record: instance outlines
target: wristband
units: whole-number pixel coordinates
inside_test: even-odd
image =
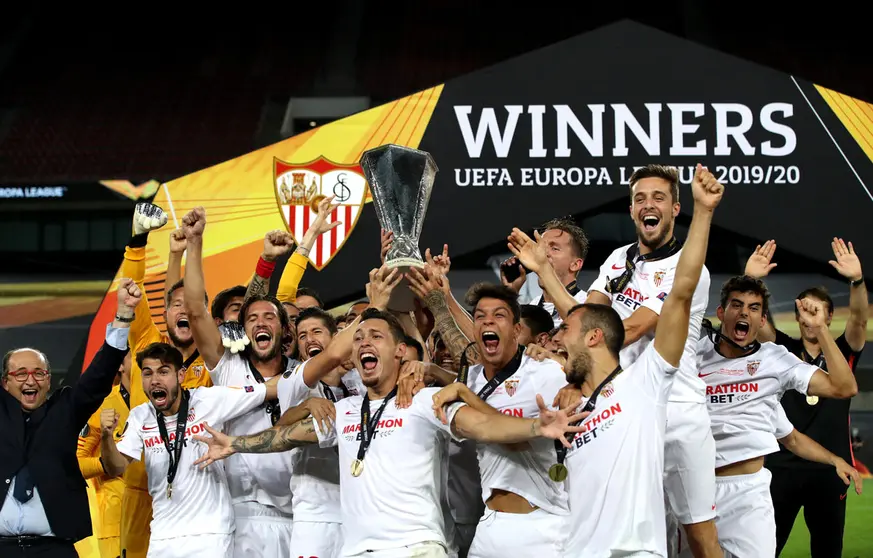
[[[263,257],[259,257],[256,268],[256,274],[263,278],[270,278],[275,268],[275,262],[268,262],[263,259]]]
[[[294,251],[304,256],[308,256],[310,252],[310,250],[309,249],[302,246],[298,246],[298,248]]]
[[[144,248],[147,244],[149,232],[144,232],[146,233],[135,234],[132,236],[128,244],[128,247],[133,248]]]
[[[850,286],[855,287],[859,286],[865,283],[865,279],[863,276],[859,279],[854,281],[850,281]]]
[[[115,320],[120,322],[127,323],[131,323],[135,320],[135,316],[129,317],[131,318],[122,317],[117,314],[115,316]]]

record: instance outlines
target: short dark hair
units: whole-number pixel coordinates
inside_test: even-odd
[[[617,358],[624,344],[625,332],[623,323],[617,312],[610,305],[587,303],[575,305],[568,313],[567,319],[577,311],[582,310],[581,319],[581,328],[584,333],[593,329],[599,329],[603,332],[605,345],[612,355]]]
[[[634,188],[636,183],[645,178],[659,178],[667,181],[670,185],[670,189],[673,203],[679,203],[679,172],[675,167],[656,164],[651,164],[642,167],[634,171],[631,175],[629,181],[629,189],[631,200],[633,202]]]
[[[320,308],[324,308],[324,303],[322,299],[317,292],[313,289],[305,287],[298,288],[295,296],[295,300],[302,296],[308,296],[314,298]]]
[[[12,349],[6,352],[3,358],[2,365],[4,375],[9,373],[9,362],[12,356],[16,353],[21,351],[28,350],[35,352],[40,355],[44,361],[46,366],[46,370],[50,372],[51,368],[47,355],[41,351],[32,348],[26,347]]]
[[[731,293],[752,293],[761,296],[762,300],[762,315],[769,315],[769,302],[770,294],[764,282],[757,278],[744,275],[732,277],[723,284],[720,294],[720,307],[725,308]]]
[[[552,318],[548,311],[537,305],[526,304],[520,306],[520,310],[521,320],[524,320],[534,336],[549,332],[555,326]]]
[[[480,301],[484,298],[491,298],[504,301],[510,307],[513,317],[513,322],[518,323],[521,316],[521,312],[517,293],[508,287],[490,283],[476,283],[467,291],[465,299],[466,304],[475,310]]]
[[[290,320],[286,310],[282,303],[274,295],[263,295],[259,294],[250,297],[249,299],[245,300],[241,307],[238,319],[238,323],[242,324],[245,328],[245,318],[249,309],[254,303],[261,302],[266,302],[270,303],[274,306],[282,328],[286,331],[290,329]]]
[[[174,293],[177,290],[184,287],[184,279],[180,279],[180,280],[173,284],[167,292],[166,295],[166,306],[168,307]],[[208,295],[205,294],[204,303],[208,306],[209,302]]]
[[[332,335],[336,334],[338,330],[337,320],[330,314],[324,310],[318,307],[311,307],[301,310],[295,319],[295,327],[299,328],[299,324],[303,321],[309,319],[319,319]]]
[[[157,359],[164,365],[171,366],[177,371],[181,370],[183,366],[183,360],[182,353],[173,346],[167,343],[157,342],[147,346],[141,351],[136,354],[136,362],[139,368],[142,370],[144,359]]]
[[[828,316],[834,312],[834,303],[827,290],[824,286],[819,286],[806,289],[797,295],[796,299],[801,300],[807,297],[811,297],[821,301],[826,305]],[[795,304],[795,306],[795,316],[800,315]]]
[[[223,319],[224,312],[232,299],[237,297],[244,298],[248,288],[242,285],[236,285],[238,286],[231,287],[220,292],[214,297],[211,307],[211,314],[213,318]]]
[[[577,225],[575,221],[570,215],[566,217],[556,218],[549,221],[538,227],[538,230],[544,232],[548,230],[559,230],[569,235],[571,240],[571,245],[576,256],[581,259],[586,259],[589,249],[589,240],[583,229]]]
[[[369,320],[381,320],[387,323],[393,339],[398,343],[405,343],[406,335],[400,322],[394,315],[389,312],[384,312],[375,308],[367,308],[361,315],[361,322]]]
[[[424,350],[420,342],[413,337],[405,334],[403,342],[408,346],[416,350],[418,355],[418,360],[423,360],[424,356]]]

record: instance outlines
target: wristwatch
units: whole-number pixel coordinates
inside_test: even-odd
[[[861,285],[864,284],[865,280],[863,276],[860,279],[852,281],[849,282],[852,287],[856,287]]]

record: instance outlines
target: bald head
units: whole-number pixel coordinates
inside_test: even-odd
[[[20,348],[9,351],[4,355],[2,383],[4,389],[21,403],[22,409],[26,411],[33,411],[45,403],[51,383],[50,378],[50,366],[46,355],[40,351],[30,348]]]

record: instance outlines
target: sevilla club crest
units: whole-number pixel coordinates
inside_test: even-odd
[[[284,220],[289,231],[299,244],[317,214],[317,204],[325,197],[334,196],[334,207],[327,222],[342,221],[340,225],[318,238],[309,256],[310,263],[319,271],[326,266],[341,248],[356,224],[366,199],[367,182],[359,165],[342,165],[321,157],[306,164],[293,164],[274,158],[274,190]]]
[[[656,287],[660,286],[663,280],[665,275],[665,271],[657,271],[656,273],[655,271],[653,278],[654,284]]]
[[[504,382],[504,387],[507,394],[511,397],[515,395],[519,383],[519,379],[509,379]]]
[[[747,362],[747,371],[750,376],[754,376],[757,371],[760,364],[760,361],[751,361]]]

